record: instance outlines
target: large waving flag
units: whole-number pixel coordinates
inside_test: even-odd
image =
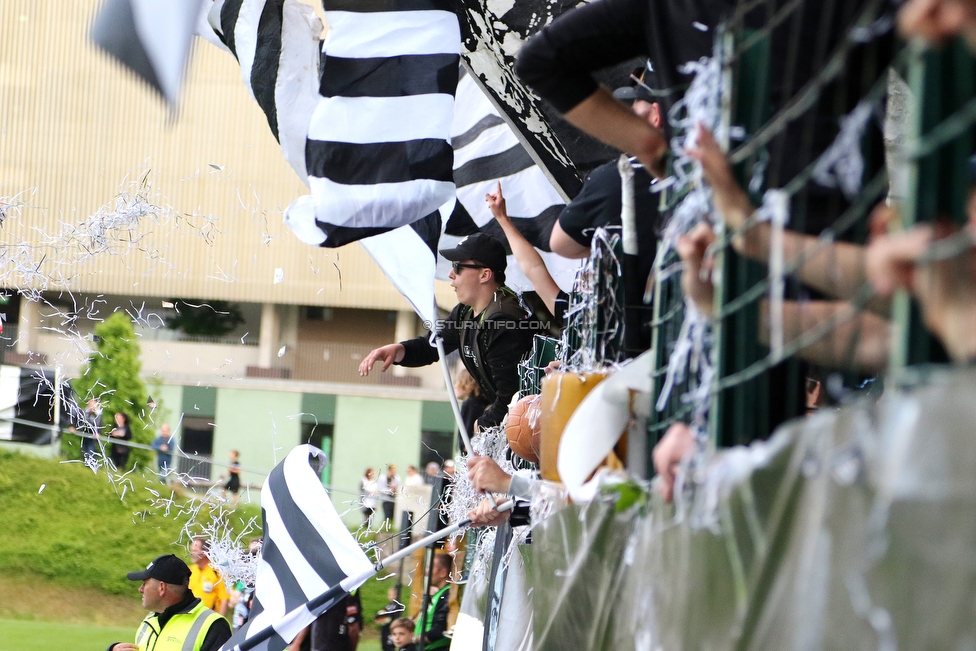
[[[460,26],[449,0],[330,0],[325,8],[329,31],[322,45],[323,62],[318,102],[313,115],[305,148],[311,195],[299,198],[286,210],[286,220],[307,235],[319,231],[315,245],[334,247],[411,224],[431,216],[455,195],[452,168],[453,153],[449,141],[460,55]]]
[[[343,57],[322,56],[322,24],[309,6],[297,0],[208,0],[207,21],[199,28],[202,36],[225,47],[238,58],[245,84],[264,112],[288,162],[306,185],[310,185],[309,169],[306,165],[306,143],[313,118],[323,98],[319,93],[323,87],[328,93],[344,85],[361,92],[377,85],[369,82],[370,73],[382,76],[398,65],[396,61],[380,62],[374,57],[365,59],[365,79],[353,79],[349,61],[330,66],[329,72],[341,77],[346,70],[345,80],[324,81],[320,64]],[[337,245],[340,238],[347,241],[375,233],[383,234],[359,240],[388,277],[424,320],[436,320],[433,278],[440,219],[435,206],[422,218],[407,226],[392,229],[341,227],[317,221],[312,200],[307,210],[288,210],[286,222],[300,240],[313,245]],[[324,158],[320,143],[314,145],[313,176],[320,173]],[[407,29],[399,38],[412,38],[418,35]],[[362,103],[372,98],[358,97]]]
[[[550,233],[565,203],[542,169],[533,160],[512,129],[495,108],[476,80],[462,69],[461,78],[458,84],[451,135],[454,152],[454,179],[457,186],[457,203],[444,225],[439,248],[453,247],[462,237],[478,232],[485,232],[500,240],[508,248],[505,236],[500,227],[493,219],[485,200],[486,193],[495,191],[500,181],[506,201],[508,214],[513,224],[540,253],[550,273],[559,286],[567,292],[571,289],[579,263],[551,253],[549,242]],[[513,256],[509,255],[506,282],[512,288],[521,291],[532,290],[531,284],[521,272]],[[446,279],[450,270],[450,262],[438,258],[437,278]]]
[[[346,593],[355,589],[375,572],[374,567],[341,520],[321,482],[318,471],[326,461],[325,453],[309,444],[296,447],[271,473],[261,493],[264,541],[256,577],[254,601],[249,621],[224,645],[223,649],[258,649],[262,651],[283,651],[294,637]]]
[[[272,132],[280,144],[286,160],[307,186],[308,180],[305,158],[305,143],[311,118],[316,106],[319,81],[319,46],[323,25],[311,6],[297,0],[206,0],[206,22],[197,29],[208,40],[222,45],[238,59],[246,88],[265,114]]]
[[[516,224],[544,252],[557,203],[535,210],[555,198],[545,181],[536,190],[523,192],[507,178],[522,171],[534,176],[542,170],[530,165],[511,132],[504,132],[511,142],[493,141],[505,150],[485,151],[486,136],[462,146],[449,147],[460,37],[454,5],[441,0],[342,0],[326,7],[331,29],[325,43],[321,43],[322,24],[308,5],[297,0],[106,0],[92,35],[174,102],[189,50],[189,32],[196,21],[200,35],[231,52],[239,62],[244,83],[265,114],[289,164],[313,192],[290,207],[285,220],[300,239],[313,245],[336,246],[358,239],[424,320],[436,319],[433,283],[438,238],[445,247],[465,234],[483,229],[498,236],[497,227],[482,213],[485,174],[502,178]],[[568,159],[554,163],[523,128],[520,132],[552,176]],[[543,255],[559,285],[567,288],[572,272],[559,270],[557,259]],[[513,288],[529,288],[513,263],[509,275]],[[451,166],[453,150],[465,149],[463,164]],[[453,179],[461,178],[460,202],[456,211]],[[475,90],[473,95],[491,111],[491,105]],[[441,229],[442,216],[452,216],[450,225]],[[531,0],[532,12],[546,3]],[[566,188],[572,174],[556,182]],[[520,196],[530,203],[519,209]]]

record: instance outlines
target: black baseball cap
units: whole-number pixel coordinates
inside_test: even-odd
[[[648,102],[652,102],[657,101],[650,90],[643,82],[647,68],[643,66],[633,70],[630,76],[628,85],[620,87],[613,91],[613,97],[625,103],[630,104],[637,100],[642,100]]]
[[[127,579],[134,581],[141,581],[151,578],[173,585],[187,585],[190,575],[190,569],[184,561],[172,554],[167,554],[154,559],[143,571],[131,572],[127,573]]]
[[[454,248],[440,250],[439,253],[446,259],[453,262],[460,262],[466,260],[472,260],[496,272],[504,272],[507,265],[506,254],[503,245],[496,239],[484,233],[476,233],[463,238]]]

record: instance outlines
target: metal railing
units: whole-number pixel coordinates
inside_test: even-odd
[[[173,341],[193,343],[209,343],[250,346],[255,347],[259,345],[259,332],[247,333],[242,337],[234,336],[191,335],[184,332],[165,328],[146,328],[137,326],[136,331],[140,338],[147,341]]]

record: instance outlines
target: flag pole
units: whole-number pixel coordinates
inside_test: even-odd
[[[312,611],[317,608],[336,601],[343,596],[360,585],[390,564],[410,555],[415,551],[452,534],[462,528],[469,526],[473,520],[468,518],[446,527],[398,551],[386,558],[376,562],[372,569],[355,577],[348,577],[325,592],[310,600],[302,608]],[[249,649],[253,649],[263,642],[268,640],[278,632],[273,625],[267,627],[233,647],[230,651],[245,651]],[[499,512],[504,512],[513,508],[515,500],[513,499],[495,508]]]
[[[446,357],[442,334],[436,333],[436,344],[446,386],[457,425],[465,447],[465,451],[468,456],[473,456],[473,452],[468,432],[462,417],[457,397],[455,392]]]
[[[464,444],[466,453],[469,457],[475,456],[465,424],[463,420],[447,362],[442,335],[438,332],[435,336],[436,345],[447,390],[455,417],[456,422]],[[493,507],[497,508],[497,504],[492,493],[485,492],[486,496]]]
[[[383,569],[389,565],[403,558],[410,556],[413,552],[426,547],[432,543],[451,535],[461,529],[470,525],[472,521],[469,517],[459,522],[448,526],[423,538],[420,540],[394,553],[384,559],[378,560],[374,566],[377,572]],[[515,503],[514,499],[498,506],[494,508],[499,513],[511,510]]]

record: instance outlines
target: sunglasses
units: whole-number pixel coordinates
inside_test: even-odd
[[[452,262],[452,268],[455,274],[460,273],[460,270],[464,268],[478,269],[482,269],[486,268],[485,266],[476,264],[468,264],[457,262]]]

